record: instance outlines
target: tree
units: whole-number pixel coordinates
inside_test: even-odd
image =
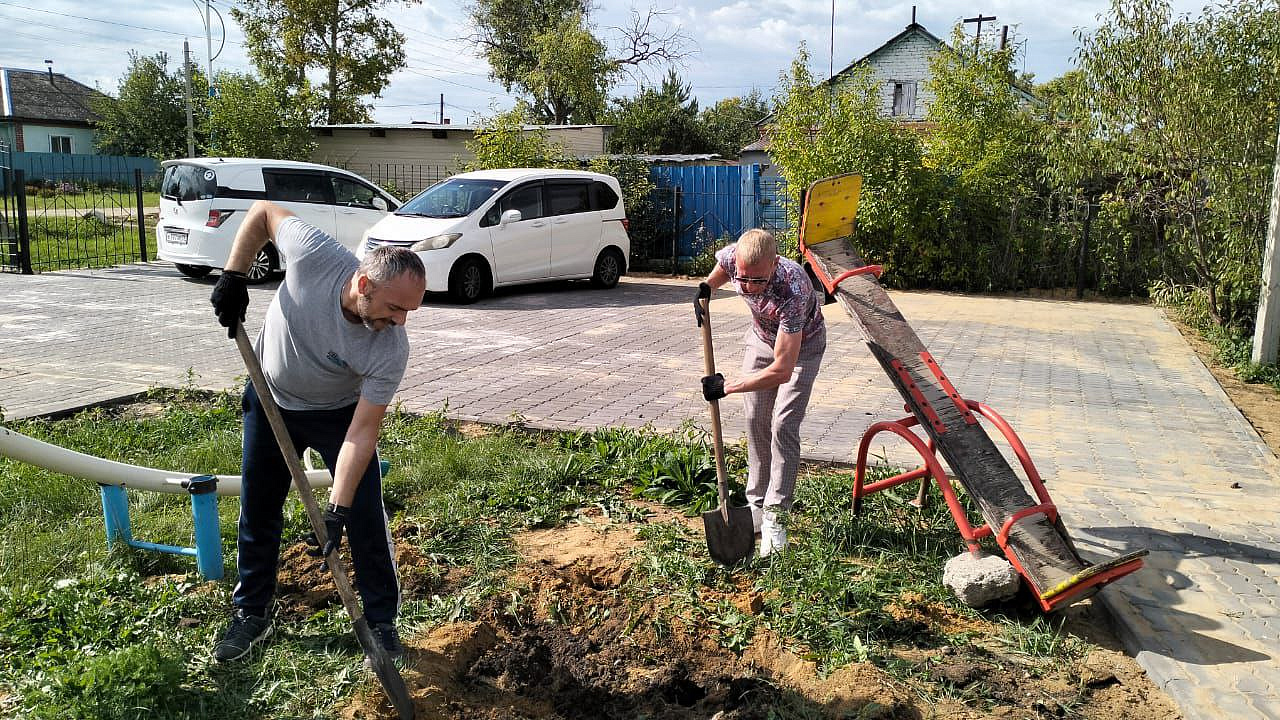
[[[642,16],[633,10],[629,27],[617,28],[619,47],[611,52],[604,41],[598,38],[589,21],[590,4],[585,0],[478,0],[467,10],[475,31],[471,38],[491,67],[491,75],[509,91],[522,92],[536,122],[561,124],[596,122],[604,112],[607,93],[622,73],[641,70],[652,64],[673,62],[683,57],[685,39],[678,30],[662,32],[652,27],[662,13],[652,10]]]
[[[185,81],[181,64],[170,73],[167,53],[144,56],[130,50],[128,70],[121,78],[116,98],[101,96],[91,101],[91,108],[98,116],[95,131],[97,150],[103,154],[143,156],[163,160],[187,156]],[[206,87],[205,78],[193,69],[193,117],[198,120],[204,117],[205,92],[194,89]],[[203,129],[197,126],[197,144],[202,145]]]
[[[617,153],[643,153],[660,154],[705,152],[708,147],[699,117],[698,100],[692,96],[692,88],[683,82],[675,70],[670,70],[661,85],[656,88],[643,86],[634,98],[617,99],[606,120],[614,126],[609,142],[611,151]]]
[[[309,70],[322,70],[325,80],[316,89],[322,99],[319,118],[329,123],[368,122],[370,107],[362,98],[369,96],[379,97],[393,72],[405,66],[404,37],[389,21],[375,15],[390,0],[244,0],[240,8],[233,8],[230,13],[243,26],[249,55],[262,77],[273,85],[298,93],[306,92],[309,87],[307,79]]]
[[[466,170],[520,167],[574,168],[578,164],[563,145],[550,141],[545,129],[530,129],[526,127],[529,110],[526,105],[518,105],[511,110],[497,114],[483,123],[475,132],[472,140],[465,143],[467,147],[477,158],[466,166]]]
[[[290,95],[288,90],[248,74],[224,72],[217,75],[218,97],[209,102],[210,155],[222,156],[309,160],[315,145],[309,126],[313,111],[296,95]]]
[[[864,177],[858,215],[860,233],[881,243],[880,249],[886,251],[895,232],[913,232],[920,224],[912,195],[918,179],[913,174],[920,166],[920,147],[916,136],[880,114],[881,97],[867,65],[854,68],[838,88],[817,84],[808,68],[809,55],[802,43],[788,73],[782,74],[774,121],[766,129],[772,155],[785,177],[793,215],[793,226],[798,226],[801,196],[812,182],[833,175],[857,171]],[[877,261],[890,264],[893,258],[877,253]]]
[[[1046,177],[1064,190],[1094,187],[1106,209],[1132,217],[1137,230],[1165,249],[1167,284],[1189,284],[1213,323],[1246,330],[1253,320],[1277,122],[1276,98],[1280,95],[1280,4],[1273,0],[1247,0],[1205,9],[1199,18],[1174,18],[1165,0],[1114,0],[1095,33],[1080,35],[1079,80],[1066,87],[1071,122],[1059,126],[1050,143]]]
[[[705,147],[709,151],[727,158],[737,158],[743,147],[759,140],[759,122],[770,114],[770,105],[757,89],[747,95],[724,98],[711,107],[702,110],[699,120],[702,126]]]

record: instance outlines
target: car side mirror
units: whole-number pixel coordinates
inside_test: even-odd
[[[518,222],[522,220],[522,215],[520,211],[515,209],[511,209],[502,213],[499,225],[503,226],[510,223]]]
[[[374,196],[372,199],[372,206],[379,211],[388,211],[389,206],[386,200],[379,196]]]

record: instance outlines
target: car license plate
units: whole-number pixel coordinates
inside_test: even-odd
[[[176,232],[166,230],[165,235],[167,244],[178,246],[184,246],[188,244],[188,237],[187,233]]]

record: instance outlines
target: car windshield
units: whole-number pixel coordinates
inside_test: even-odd
[[[395,214],[400,215],[418,216],[438,218],[454,218],[465,217],[480,207],[501,188],[506,185],[508,181],[489,179],[458,179],[454,178],[434,185],[404,204]]]

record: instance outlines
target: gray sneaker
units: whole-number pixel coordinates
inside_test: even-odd
[[[255,645],[269,637],[273,629],[271,618],[252,615],[241,609],[235,609],[231,621],[222,639],[214,648],[213,655],[216,660],[222,662],[240,659],[249,653]]]

